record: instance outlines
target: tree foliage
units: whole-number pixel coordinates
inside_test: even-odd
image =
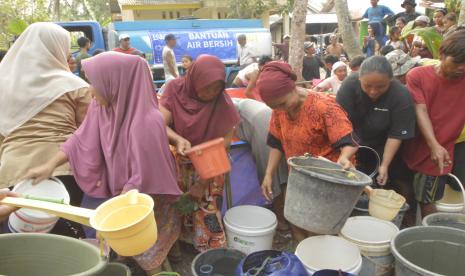
[[[30,24],[41,21],[65,21],[88,20],[94,20],[99,22],[103,25],[109,24],[111,17],[109,0],[0,0],[0,48],[6,48],[11,42],[17,36]]]
[[[270,0],[266,1],[258,0],[230,0],[229,3],[229,8],[230,12],[228,14],[228,18],[239,18],[243,19],[256,18],[260,18],[263,13],[270,10],[275,9],[278,7],[276,0]]]

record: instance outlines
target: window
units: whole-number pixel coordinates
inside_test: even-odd
[[[171,19],[173,19],[174,18],[173,13],[172,11],[169,12],[170,18]]]
[[[162,19],[166,19],[166,13],[164,10],[162,13]]]
[[[177,17],[175,18],[180,18],[181,17],[180,12],[176,12]]]
[[[94,39],[93,35],[92,28],[91,26],[63,26],[66,30],[70,32],[71,38],[71,53],[75,53],[79,51],[79,47],[77,44],[77,39],[80,37],[84,36],[88,38],[93,44]]]
[[[221,19],[221,13],[219,11],[217,14],[217,18],[220,19]]]

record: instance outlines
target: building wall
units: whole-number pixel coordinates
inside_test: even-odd
[[[165,20],[176,19],[178,18],[192,15],[193,11],[192,9],[174,9],[172,10],[134,10],[133,12],[134,16],[134,20]]]
[[[228,9],[223,7],[204,7],[194,11],[193,15],[196,17],[203,19],[223,19],[227,18],[228,14]]]

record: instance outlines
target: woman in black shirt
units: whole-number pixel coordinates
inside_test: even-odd
[[[403,140],[414,137],[415,127],[415,108],[408,90],[399,82],[393,78],[393,73],[390,63],[383,56],[374,56],[364,61],[358,74],[353,74],[344,81],[337,95],[337,101],[346,111],[353,125],[355,132],[361,141],[361,145],[373,148],[381,158],[377,179],[378,184],[385,185],[391,173],[391,178],[395,178],[393,174],[398,174],[399,170],[389,169],[393,160],[400,161],[400,156],[396,156]],[[367,151],[359,151],[357,159],[360,170],[365,170],[369,167],[373,167],[373,158],[369,158]]]

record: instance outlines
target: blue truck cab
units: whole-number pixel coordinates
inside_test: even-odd
[[[179,67],[183,55],[189,55],[195,58],[202,54],[209,54],[214,55],[221,59],[226,66],[227,82],[229,87],[238,70],[235,66],[237,62],[237,35],[246,34],[248,44],[253,50],[257,57],[265,55],[271,56],[272,50],[270,30],[263,27],[261,20],[228,19],[220,20],[189,19],[187,20],[169,20],[112,22],[106,27],[102,27],[98,22],[92,21],[56,22],[71,33],[74,41],[81,36],[85,36],[92,41],[90,55],[97,49],[110,50],[119,46],[118,38],[120,34],[129,34],[131,41],[131,46],[144,53],[148,62],[151,66],[156,82],[160,83],[164,81],[163,65],[161,52],[165,44],[164,39],[166,34],[174,34],[177,39],[177,45],[174,50]],[[72,50],[77,52],[76,44]]]

